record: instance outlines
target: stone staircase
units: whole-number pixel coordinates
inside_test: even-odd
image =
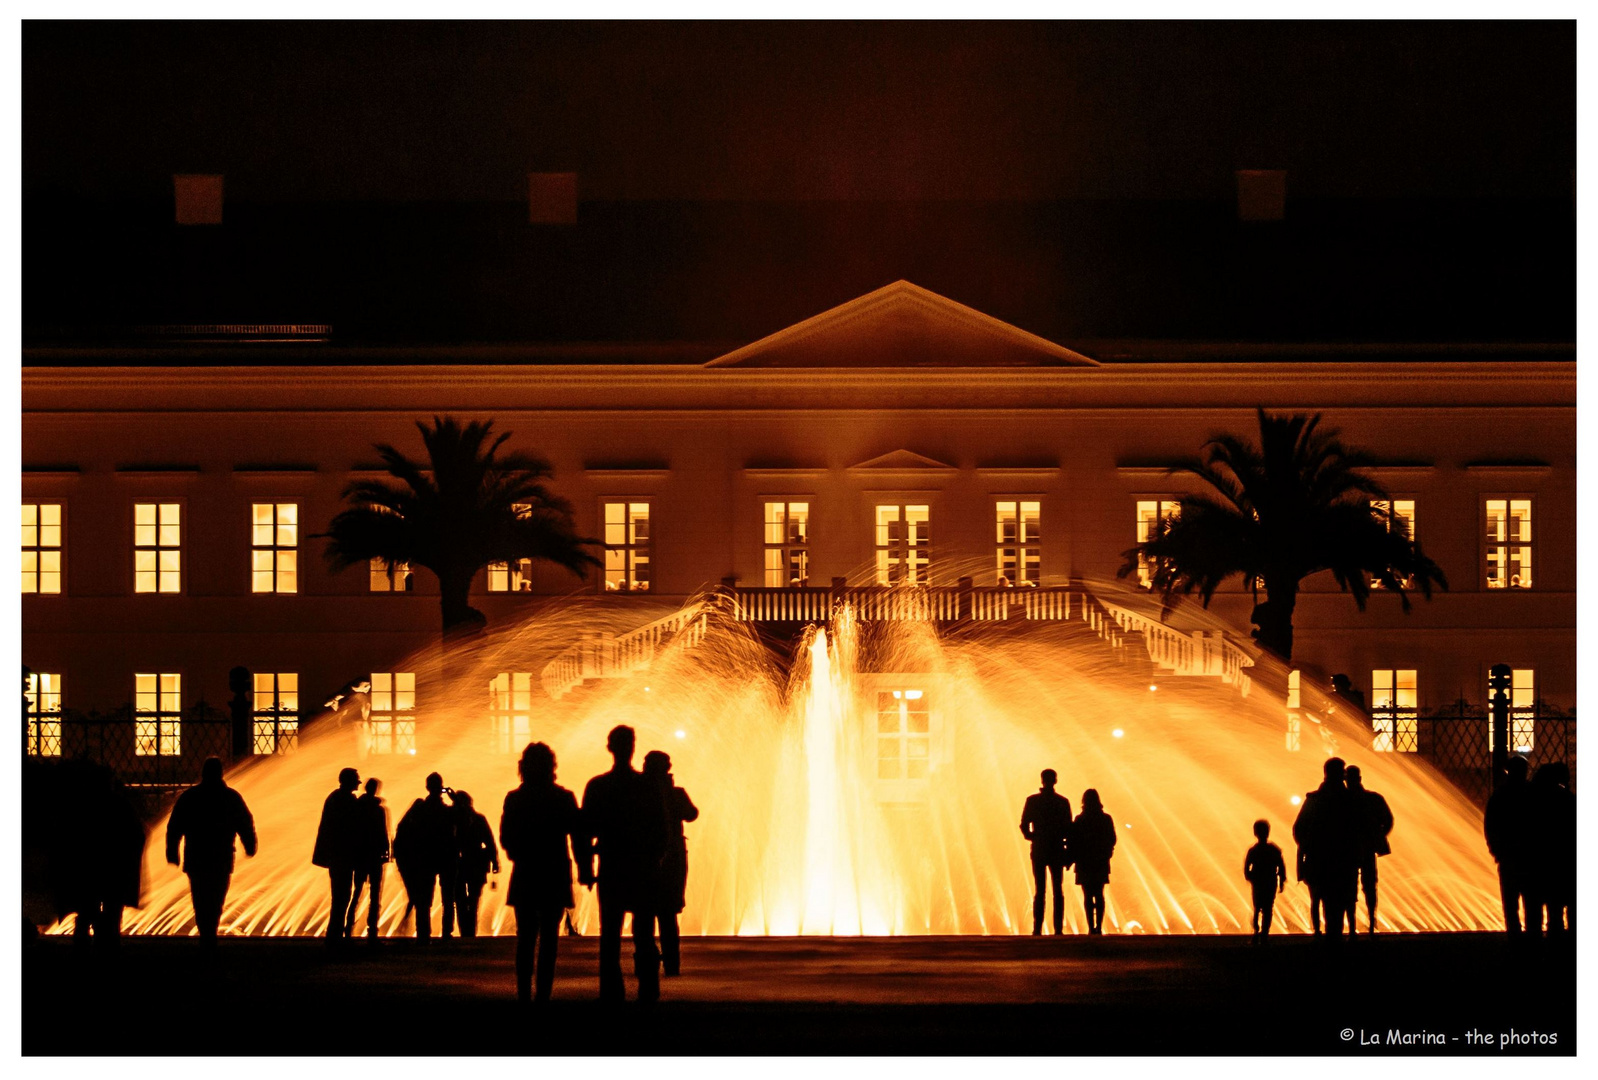
[[[712,619],[795,626],[829,621],[848,606],[861,623],[928,622],[956,625],[1051,623],[1078,628],[1100,640],[1134,678],[1163,681],[1166,686],[1227,686],[1243,697],[1250,692],[1253,654],[1222,630],[1178,630],[1155,616],[1102,600],[1083,585],[1046,588],[976,588],[964,580],[955,587],[849,587],[837,581],[832,588],[753,589],[731,587],[692,599],[678,611],[622,634],[589,633],[545,666],[540,678],[547,695],[556,700],[577,688],[646,671],[660,651],[682,638],[690,649],[702,640]]]

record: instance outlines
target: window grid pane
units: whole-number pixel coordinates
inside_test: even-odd
[[[297,673],[254,673],[253,678],[254,704],[252,752],[256,754],[285,754],[297,749],[298,721],[298,692]]]
[[[293,593],[297,591],[297,503],[254,503],[252,507],[252,591],[259,593]]]
[[[411,672],[380,672],[371,674],[370,709],[367,725],[366,753],[370,754],[401,754],[412,755],[416,754],[415,699],[415,674]]]
[[[603,591],[650,591],[652,578],[650,552],[650,504],[646,502],[606,502],[604,506],[605,540]]]
[[[764,585],[769,588],[803,587],[808,585],[808,526],[809,502],[769,502],[765,505],[764,528],[765,549],[764,566]]]
[[[925,585],[930,583],[930,507],[926,505],[878,505],[876,509],[876,580],[878,585]]]
[[[61,503],[21,503],[21,592],[25,594],[59,595],[62,591],[61,568],[62,546]]]
[[[877,713],[877,779],[882,780],[921,780],[927,778],[930,761],[930,719],[929,702],[923,691],[917,689],[879,690]]]
[[[1377,669],[1372,671],[1371,711],[1374,749],[1380,752],[1396,752],[1412,753],[1418,751],[1418,678],[1416,669]]]
[[[1137,500],[1135,521],[1136,543],[1141,545],[1154,537],[1158,523],[1167,519],[1174,519],[1179,515],[1180,505],[1178,500],[1170,499]],[[1152,588],[1155,571],[1155,563],[1139,553],[1137,574],[1140,585],[1145,588]]]
[[[176,673],[144,674],[139,672],[135,676],[135,755],[140,756],[181,756],[181,675]]]
[[[1040,502],[1034,501],[1006,500],[995,502],[996,540],[996,579],[1000,586],[1037,586],[1040,582],[1041,548],[1037,546],[1040,536]]]
[[[531,672],[500,672],[490,682],[490,729],[492,748],[499,753],[519,753],[530,739]]]
[[[1530,588],[1533,582],[1532,499],[1488,499],[1484,501],[1487,540],[1486,551],[1486,584],[1487,588]]]
[[[181,511],[178,503],[136,503],[134,507],[135,563],[134,586],[137,593],[147,592],[173,594],[181,592]]]
[[[25,684],[25,696],[27,715],[26,752],[29,756],[56,757],[61,756],[61,675],[49,673],[30,673]]]
[[[369,592],[412,592],[412,573],[408,562],[397,562],[391,575],[382,558],[373,558],[369,564]]]

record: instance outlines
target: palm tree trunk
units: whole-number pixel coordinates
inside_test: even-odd
[[[462,655],[466,646],[482,632],[486,624],[486,618],[469,604],[469,594],[473,574],[456,572],[439,575],[442,622],[440,673],[445,701],[450,704],[463,704],[469,701],[469,688],[463,685],[465,663]]]
[[[1265,583],[1266,599],[1256,605],[1251,618],[1256,628],[1253,634],[1256,641],[1284,663],[1291,666],[1294,637],[1293,621],[1298,585],[1297,581],[1267,579]]]

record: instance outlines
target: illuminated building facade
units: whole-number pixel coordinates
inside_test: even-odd
[[[1297,605],[1295,665],[1318,678],[1344,671],[1385,716],[1378,736],[1405,750],[1408,712],[1482,699],[1488,666],[1506,662],[1516,670],[1516,705],[1575,706],[1576,569],[1575,362],[1560,356],[1436,352],[1395,362],[1329,347],[1254,351],[1246,360],[1132,359],[1101,362],[901,281],[705,363],[522,363],[504,348],[482,361],[430,367],[396,351],[379,363],[330,362],[239,366],[25,365],[22,373],[22,661],[33,671],[28,733],[34,753],[59,747],[59,710],[109,710],[134,703],[141,754],[188,755],[178,717],[197,700],[224,705],[231,668],[253,673],[255,753],[291,748],[310,709],[357,676],[372,680],[373,730],[389,752],[414,744],[429,689],[394,663],[437,641],[437,586],[429,574],[361,567],[330,574],[315,536],[339,509],[345,484],[377,472],[377,441],[420,455],[414,422],[437,415],[492,419],[521,448],[547,456],[582,533],[599,540],[603,565],[584,583],[545,565],[494,565],[479,575],[472,602],[495,624],[555,594],[588,593],[592,604],[637,605],[640,624],[702,590],[728,585],[775,594],[833,585],[1044,588],[1114,579],[1124,555],[1196,480],[1167,472],[1217,431],[1255,436],[1254,408],[1315,412],[1382,463],[1373,470],[1392,495],[1380,508],[1442,566],[1451,588],[1404,615],[1398,597],[1375,592],[1364,614],[1329,580],[1307,580]],[[503,745],[518,745],[538,707],[539,673],[508,673],[484,700]],[[1245,641],[1252,598],[1237,582],[1212,605]],[[903,701],[896,730],[908,770],[921,748]]]

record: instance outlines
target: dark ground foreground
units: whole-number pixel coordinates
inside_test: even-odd
[[[60,937],[24,948],[22,1050],[29,1055],[85,1054],[420,1055],[443,1054],[1131,1054],[1575,1054],[1575,951],[1537,943],[1515,948],[1501,934],[1382,935],[1329,948],[1305,937],[1277,937],[1261,949],[1242,937],[783,939],[685,939],[683,976],[665,981],[663,1000],[652,1008],[599,1006],[595,938],[563,938],[554,1002],[530,1009],[513,1001],[513,938],[436,942],[423,951],[410,939],[355,943],[346,959],[333,959],[319,939],[225,939],[218,968],[206,975],[193,939],[128,938],[111,965]],[[1499,1045],[1506,1032],[1532,1041]],[[1394,1043],[1393,1034],[1432,1039]]]

